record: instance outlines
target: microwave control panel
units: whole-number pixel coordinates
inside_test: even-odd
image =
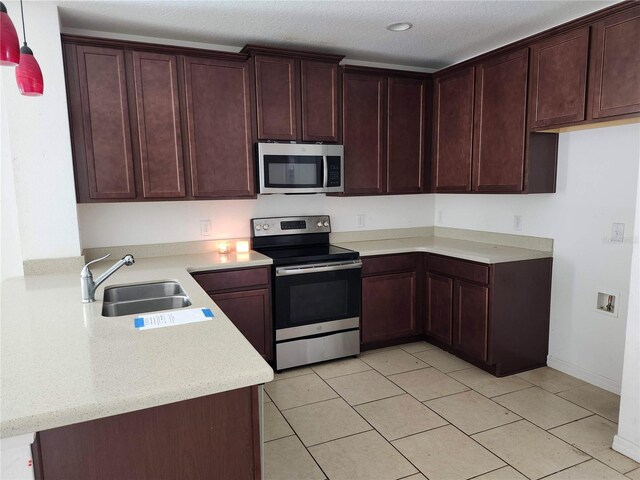
[[[341,186],[342,182],[341,175],[341,157],[337,156],[327,156],[327,168],[328,172],[327,187],[337,187]]]

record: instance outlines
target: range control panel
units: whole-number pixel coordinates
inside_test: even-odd
[[[279,235],[304,234],[315,233],[331,233],[330,219],[328,215],[318,215],[318,216],[284,217],[257,218],[251,220],[252,237],[259,237]]]

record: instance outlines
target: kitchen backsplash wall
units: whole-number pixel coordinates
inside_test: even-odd
[[[330,214],[334,231],[370,230],[429,226],[433,225],[434,195],[411,195],[376,197],[328,197],[324,195],[270,195],[259,197],[255,200],[234,200],[100,204],[79,204],[78,209],[81,243],[83,248],[125,245],[147,244],[244,237],[250,236],[249,219],[256,217],[299,215]],[[211,221],[211,236],[202,236],[200,230],[201,221]],[[364,215],[364,227],[359,227],[359,215]]]

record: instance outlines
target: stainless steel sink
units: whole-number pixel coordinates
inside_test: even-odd
[[[118,286],[105,288],[102,315],[110,317],[182,308],[192,305],[190,300],[179,283],[175,281],[165,281],[152,283]]]
[[[179,295],[186,295],[180,284],[175,281],[166,281],[160,282],[119,286],[105,288],[104,297],[104,302],[125,302],[135,300],[149,299]]]

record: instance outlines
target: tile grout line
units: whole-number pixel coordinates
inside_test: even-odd
[[[565,471],[569,469],[585,463],[591,460],[597,460],[592,457],[589,457],[589,458],[585,460],[570,466],[562,469],[555,472],[553,472],[538,479],[538,480],[542,480],[558,473]]]
[[[288,378],[295,378],[314,374],[334,392],[338,396],[333,398],[281,410],[274,401],[273,404],[280,413],[284,411],[340,398],[371,428],[368,430],[341,437],[339,437],[307,447],[301,440],[284,415],[281,415],[294,433],[279,439],[295,436],[311,456],[322,472],[328,478],[326,474],[315,458],[309,450],[309,447],[313,447],[334,441],[373,431],[377,433],[386,443],[390,445],[418,471],[425,474],[397,449],[392,443],[412,436],[418,435],[447,426],[451,426],[485,450],[527,478],[529,478],[511,464],[477,441],[472,435],[476,435],[521,421],[525,421],[551,435],[562,442],[573,448],[585,454],[588,458],[581,462],[549,474],[544,478],[594,459],[608,468],[615,469],[554,434],[550,430],[581,421],[582,420],[596,416],[612,423],[616,423],[604,416],[572,401],[561,396],[558,394],[584,386],[582,385],[563,390],[556,393],[548,390],[516,375],[514,377],[531,385],[527,387],[491,397],[484,394],[455,378],[449,374],[469,369],[474,367],[474,365],[449,372],[444,372],[436,367],[415,356],[414,353],[422,353],[433,349],[428,349],[417,352],[408,352],[400,347],[394,349],[384,350],[389,351],[399,350],[412,356],[419,361],[423,362],[426,366],[386,375],[365,361],[359,358],[370,369],[343,375],[338,375],[326,379],[321,377],[311,366],[311,372],[305,374],[293,376]],[[447,424],[440,426],[428,429],[391,440],[389,440],[383,435],[368,421],[357,411],[355,407],[365,405],[379,401],[400,396],[405,394],[417,401]],[[508,423],[470,434],[464,432],[441,415],[431,409],[424,403],[434,400],[464,393],[471,391],[475,392],[500,407],[516,415],[519,419]],[[555,396],[579,407],[590,413],[590,415],[558,425],[546,429],[521,416],[493,399],[529,389],[537,387]],[[397,386],[403,393],[352,405],[326,381],[336,378],[352,375],[359,373],[364,373],[370,371],[374,371]],[[419,400],[414,396],[388,377],[425,369],[432,368],[464,386],[467,390],[430,399],[423,401]],[[480,476],[506,467],[502,466],[495,469],[480,474]],[[634,467],[629,472],[621,473],[623,475],[634,470]],[[280,440],[274,439],[270,441]]]
[[[490,450],[486,447],[478,442],[476,439],[470,436],[472,439],[506,463],[523,475],[528,478],[530,478],[518,469],[513,465],[507,462],[495,453]],[[551,473],[544,476],[547,477],[557,473],[561,471],[565,470],[581,463],[583,463],[594,458],[589,455],[585,453],[589,458],[581,462]],[[526,422],[538,428],[540,428],[532,422],[526,419],[522,418],[520,421]],[[562,439],[558,439],[561,441],[569,446],[569,447],[573,448],[575,447]],[[546,430],[542,429],[545,433],[549,433]],[[512,422],[513,424],[518,422]],[[488,429],[484,432],[489,431]],[[500,428],[499,426],[495,428]],[[493,428],[489,430],[494,430]],[[540,478],[536,480],[541,480]]]

